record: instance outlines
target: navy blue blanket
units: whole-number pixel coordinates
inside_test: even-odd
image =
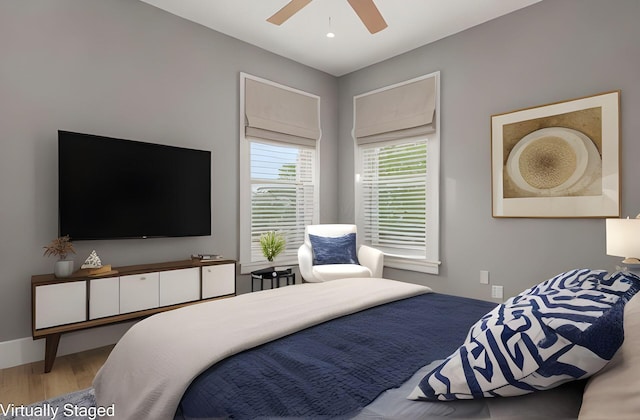
[[[489,302],[432,293],[402,300],[329,321],[241,353],[217,363],[195,379],[183,396],[177,413],[187,419],[216,417],[241,419],[261,417],[336,417],[353,414],[367,405],[386,389],[399,386],[421,367],[434,360],[446,358],[462,343],[470,326],[497,305]]]

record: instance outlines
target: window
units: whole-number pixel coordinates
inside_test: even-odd
[[[362,215],[361,219],[365,242],[382,250],[388,255],[409,255],[419,257],[425,255],[426,245],[426,141],[422,140],[414,142],[363,147],[361,151],[363,165],[360,182],[360,198],[362,205]]]
[[[315,149],[295,145],[268,143],[256,140],[250,140],[251,192],[251,262],[265,261],[259,243],[260,234],[273,230],[283,233],[286,239],[286,247],[281,256],[287,259],[294,259],[297,263],[297,250],[303,243],[305,226],[314,222],[315,197],[314,172]]]
[[[318,182],[317,145],[320,138],[319,111],[319,97],[246,74],[241,74],[240,181],[240,252],[241,272],[246,273],[271,264],[282,265],[297,264],[297,250],[303,242],[305,226],[318,222]],[[285,237],[286,247],[273,263],[268,263],[261,250],[259,243],[260,236],[267,231],[277,231]]]
[[[360,238],[363,243],[381,250],[385,253],[385,266],[437,274],[439,265],[438,256],[439,231],[438,224],[438,206],[439,138],[436,122],[438,73],[382,89],[354,98],[356,146],[356,221]]]

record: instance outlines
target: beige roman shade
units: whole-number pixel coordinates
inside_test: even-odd
[[[245,133],[247,137],[252,137],[286,142],[300,145],[313,147],[320,138],[319,113],[319,98],[258,81],[250,78],[245,78]]]
[[[436,86],[436,79],[434,75],[426,78],[404,84],[391,88],[355,97],[355,134],[357,145],[377,142],[425,135],[435,132]]]

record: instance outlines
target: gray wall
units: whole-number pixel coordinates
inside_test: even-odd
[[[138,1],[126,0],[2,0],[0,8],[0,239],[0,342],[31,335],[30,276],[36,274],[52,272],[54,259],[42,257],[42,247],[57,236],[57,130],[61,129],[208,150],[212,150],[212,237],[190,238],[76,242],[76,264],[81,264],[92,249],[96,249],[105,264],[122,265],[185,259],[192,253],[215,252],[233,258],[238,258],[239,72],[243,71],[319,95],[322,99],[322,121],[321,160],[334,163],[337,157],[337,80],[333,77],[187,21]],[[324,220],[335,220],[337,216],[337,175],[334,167],[322,172],[320,216]],[[238,286],[240,292],[250,289],[248,278],[241,276]],[[86,200],[113,199],[98,195],[87,195]]]
[[[352,96],[380,87],[439,70],[441,74],[441,255],[442,265],[439,277],[400,270],[385,269],[385,276],[428,285],[439,291],[490,300],[490,287],[479,283],[479,270],[490,270],[492,284],[503,285],[506,298],[538,282],[567,269],[583,267],[613,269],[620,259],[605,256],[605,222],[600,219],[493,219],[491,211],[490,142],[490,115],[620,89],[621,93],[622,175],[622,213],[634,217],[640,210],[640,191],[635,184],[640,174],[636,160],[639,155],[640,109],[640,26],[636,23],[640,14],[640,2],[636,0],[546,0],[532,6],[340,78],[339,83],[340,118],[339,123],[339,220],[345,222],[353,220],[354,147],[350,134],[352,122]]]
[[[604,221],[583,219],[495,219],[491,218],[490,179],[490,115],[617,89],[622,90],[622,214],[634,216],[640,209],[640,191],[634,186],[639,174],[632,157],[639,156],[640,108],[640,52],[638,47],[640,4],[637,0],[548,0],[338,79],[230,38],[137,1],[123,0],[0,1],[0,311],[0,342],[30,335],[30,275],[51,272],[54,260],[42,257],[42,247],[57,235],[57,129],[61,129],[213,150],[213,236],[206,238],[76,242],[78,264],[95,248],[105,263],[120,265],[180,259],[194,252],[211,251],[238,258],[238,72],[243,71],[317,94],[322,97],[321,186],[321,222],[353,222],[353,186],[352,95],[439,70],[442,78],[441,276],[386,269],[385,276],[430,285],[439,291],[489,299],[489,287],[479,284],[479,270],[490,270],[492,284],[503,284],[506,297],[558,272],[575,267],[613,268],[618,259],[604,255]],[[250,287],[244,275],[238,284],[241,293]]]

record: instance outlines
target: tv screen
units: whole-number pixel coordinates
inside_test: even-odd
[[[59,235],[68,235],[75,240],[164,237],[205,236],[211,234],[211,152],[65,131],[58,131],[59,173]]]

